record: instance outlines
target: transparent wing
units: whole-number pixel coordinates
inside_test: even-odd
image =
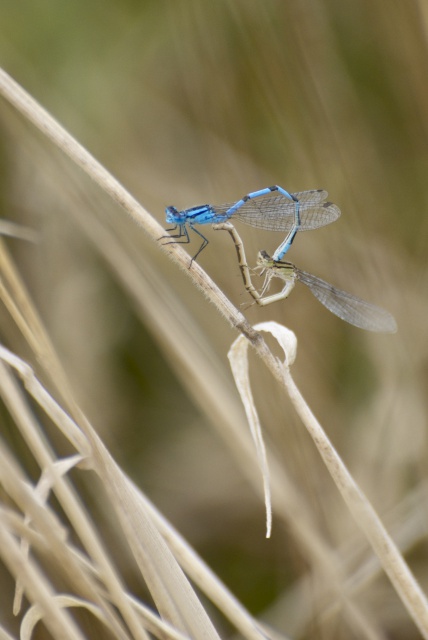
[[[232,215],[233,219],[237,219],[244,223],[257,228],[274,231],[289,231],[294,227],[295,221],[295,211],[296,203],[277,191],[273,191],[265,195],[250,199],[243,203]],[[215,207],[215,212],[221,214],[227,213],[225,212],[234,205],[223,205]]]
[[[394,333],[397,329],[396,322],[392,315],[385,310],[337,288],[315,276],[300,270],[295,267],[296,278],[308,287],[316,298],[330,311],[343,320],[355,326],[369,331]]]
[[[296,203],[277,191],[273,191],[266,194],[252,198],[243,203],[233,214],[233,218],[251,226],[265,230],[289,232],[295,228],[296,216]],[[339,218],[340,210],[336,205],[325,201],[328,194],[323,190],[310,190],[293,194],[299,201],[300,230],[311,230],[328,224]],[[216,214],[223,215],[234,205],[226,204],[214,207]]]
[[[296,192],[290,195],[295,197],[301,204],[307,203],[311,203],[313,205],[324,202],[327,199],[328,193],[327,191],[321,189],[317,190],[311,190],[300,192]]]
[[[328,193],[322,189],[318,191],[309,191],[292,194],[299,200],[299,212],[300,222],[298,229],[302,231],[319,228],[333,222],[338,219],[341,214],[339,207],[333,203],[326,200]]]

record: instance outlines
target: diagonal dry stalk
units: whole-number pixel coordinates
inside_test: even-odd
[[[245,318],[229,301],[204,271],[196,263],[189,269],[189,256],[178,245],[167,245],[163,249],[178,266],[185,270],[189,277],[233,327],[243,334],[277,380],[287,391],[299,415],[307,428],[353,517],[371,544],[388,576],[424,637],[428,639],[428,607],[426,599],[397,548],[389,536],[377,515],[352,478],[295,385],[287,366],[283,367],[271,354],[262,337],[248,323]],[[4,72],[0,70],[0,94],[39,129],[78,165],[156,241],[164,234],[164,230],[119,183],[36,102]]]

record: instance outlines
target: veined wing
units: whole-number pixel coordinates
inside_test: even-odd
[[[341,214],[339,207],[333,203],[326,200],[328,193],[324,190],[308,191],[291,194],[299,200],[299,213],[300,223],[298,228],[302,231],[319,228],[333,222],[338,219]]]
[[[295,272],[297,279],[306,285],[317,299],[330,311],[343,320],[355,326],[369,331],[394,333],[397,329],[396,321],[391,314],[385,310],[377,306],[367,302],[351,294],[341,290],[313,275],[300,270],[295,267]]]
[[[327,199],[328,194],[327,190],[319,189],[317,190],[310,190],[299,192],[292,193],[291,195],[297,199],[301,204],[310,203],[313,205],[317,204],[322,203]]]
[[[296,208],[296,203],[277,191],[273,191],[258,197],[248,199],[233,213],[231,217],[251,226],[264,230],[279,231],[289,231],[295,226]],[[214,206],[216,213],[223,215],[228,211],[227,207],[231,208],[233,205]]]
[[[325,202],[328,193],[323,190],[310,190],[291,194],[298,199],[298,203],[275,191],[270,192],[261,196],[247,200],[233,214],[233,218],[257,228],[264,230],[290,232],[296,227],[297,215],[296,208],[298,204],[300,222],[298,230],[309,230],[318,228],[336,220],[340,214],[339,208],[331,202]],[[221,214],[226,213],[228,205],[223,205],[214,209]]]

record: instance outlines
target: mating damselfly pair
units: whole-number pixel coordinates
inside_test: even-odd
[[[170,231],[178,230],[177,234],[164,238],[172,238],[171,243],[190,243],[188,228],[201,237],[203,241],[191,262],[195,260],[208,243],[208,239],[194,225],[212,224],[215,229],[227,230],[234,241],[245,287],[258,305],[264,306],[287,297],[294,287],[296,281],[303,282],[326,308],[346,322],[363,329],[378,332],[395,332],[397,328],[393,316],[383,309],[335,287],[315,276],[301,270],[291,263],[281,260],[290,247],[298,231],[317,229],[334,221],[340,216],[340,210],[335,204],[327,201],[327,192],[323,190],[312,190],[294,193],[290,193],[278,186],[273,186],[248,194],[233,204],[213,205],[205,204],[180,211],[171,206],[166,208],[166,221],[175,225]],[[260,294],[253,285],[242,242],[230,220],[235,219],[260,229],[275,231],[284,231],[288,234],[275,251],[272,258],[264,251],[259,251],[257,265],[260,272],[265,275],[265,280]],[[271,281],[275,277],[283,280],[285,284],[280,293],[264,296],[269,288]]]
[[[166,208],[166,221],[175,226],[167,231],[177,230],[178,234],[170,236],[175,243],[189,243],[188,228],[200,236],[203,242],[192,260],[195,260],[208,243],[208,240],[194,225],[219,224],[228,221],[232,218],[254,227],[270,231],[284,231],[289,233],[285,239],[276,250],[272,257],[276,260],[280,260],[289,249],[297,232],[319,228],[336,220],[341,215],[338,207],[332,203],[326,201],[328,194],[325,190],[313,190],[290,194],[281,187],[275,185],[246,195],[237,202],[219,205],[212,205],[206,204],[179,211],[172,206]]]

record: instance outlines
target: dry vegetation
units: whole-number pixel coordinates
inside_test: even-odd
[[[428,13],[423,4],[268,2],[224,2],[60,3],[46,2],[43,9],[27,1],[0,6],[0,21],[7,36],[0,44],[0,88],[0,200],[2,217],[36,233],[23,239],[5,238],[0,243],[0,561],[0,638],[201,638],[386,639],[428,638],[426,508],[428,471],[426,438],[427,272]],[[165,207],[232,201],[252,190],[277,183],[292,191],[324,187],[343,213],[331,227],[297,236],[289,257],[299,266],[393,312],[400,328],[395,336],[370,334],[349,326],[327,312],[308,292],[296,289],[289,299],[263,309],[249,305],[228,233],[206,229],[210,244],[189,271],[189,258],[199,245],[161,247]],[[240,332],[254,345],[248,354],[251,382],[269,459],[273,512],[272,537],[266,541],[262,481],[247,421],[226,355]],[[284,355],[270,335],[264,339],[251,327],[267,320],[289,327],[298,338],[297,355],[290,371],[277,362]],[[283,237],[240,226],[250,264],[261,248],[272,251]]]

